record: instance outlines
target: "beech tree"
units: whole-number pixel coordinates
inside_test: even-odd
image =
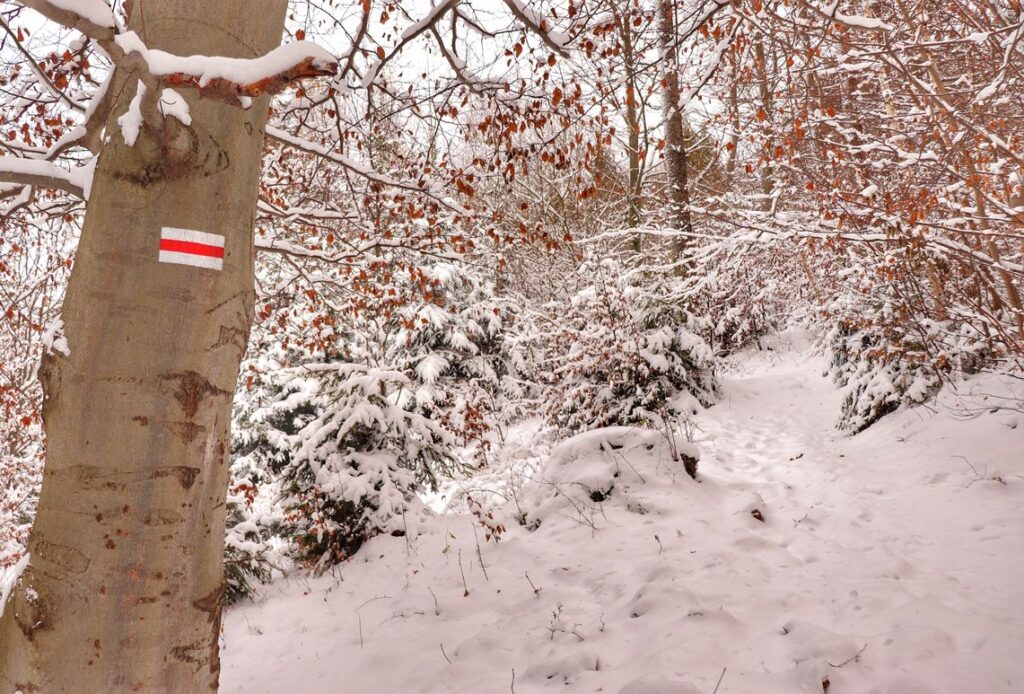
[[[63,337],[44,357],[41,369],[47,449],[45,477],[24,571],[0,623],[0,686],[21,691],[195,691],[216,687],[219,670],[218,646],[223,579],[221,561],[231,396],[253,313],[251,229],[257,194],[268,91],[294,77],[329,71],[333,59],[321,50],[269,54],[282,34],[286,2],[273,0],[254,13],[238,1],[163,0],[130,6],[123,28],[103,2],[26,2],[54,22],[79,31],[109,56],[114,71],[83,127],[99,156],[88,190],[85,222],[62,309]],[[6,180],[59,186],[55,164],[5,158]],[[175,58],[196,53],[229,58],[197,60]],[[63,176],[65,190],[75,187],[75,176]],[[249,108],[240,108],[239,99],[255,99]],[[189,88],[173,93],[168,84]]]

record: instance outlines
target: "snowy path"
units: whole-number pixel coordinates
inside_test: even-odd
[[[769,562],[782,548],[793,561],[779,563],[785,585],[778,599],[779,609],[803,595],[815,595],[806,619],[823,628],[852,636],[866,648],[860,667],[880,692],[1024,692],[1024,515],[1019,474],[1024,473],[1024,427],[1009,429],[1005,418],[962,423],[921,411],[898,414],[853,438],[833,429],[840,397],[818,368],[789,354],[768,369],[748,376],[728,379],[721,404],[707,412],[702,423],[706,470],[713,465],[764,498],[770,522],[761,535],[772,542],[760,550]],[[1017,481],[1011,486],[977,477],[999,473]],[[851,691],[867,691],[866,681]]]
[[[942,410],[898,413],[853,439],[834,430],[839,397],[816,359],[789,350],[755,356],[725,380],[722,401],[699,417],[702,483],[698,485],[643,446],[614,453],[626,465],[569,453],[541,473],[599,480],[610,463],[618,471],[610,498],[575,512],[566,503],[531,533],[511,522],[506,540],[482,545],[483,573],[471,522],[464,515],[437,518],[415,542],[379,537],[334,576],[275,585],[267,602],[227,612],[224,687],[225,692],[517,692],[577,691],[616,694],[711,694],[721,677],[718,694],[820,693],[827,678],[829,694],[1007,693],[1024,691],[1024,477],[1024,418],[998,413],[961,421]],[[542,484],[524,493],[559,504],[571,479],[552,497]]]

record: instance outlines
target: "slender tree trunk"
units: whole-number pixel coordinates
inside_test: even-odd
[[[222,560],[232,394],[251,323],[254,293],[252,232],[267,104],[262,98],[248,110],[203,100],[183,90],[191,108],[192,128],[167,126],[160,137],[145,129],[134,147],[125,146],[115,120],[107,124],[110,141],[99,158],[81,239],[62,312],[70,355],[50,354],[42,362],[47,456],[43,487],[28,549],[30,561],[0,619],[0,689],[4,692],[192,692],[217,690],[219,670],[218,642],[224,584]],[[277,46],[282,33],[286,0],[149,0],[133,3],[129,23],[150,46],[175,53],[255,57]],[[224,236],[223,268],[219,270],[158,261],[161,231],[168,227]],[[113,116],[124,112],[135,93],[136,76],[119,73],[112,88],[120,95]]]
[[[759,93],[763,110],[765,115],[765,127],[770,130],[770,122],[772,118],[773,108],[771,92],[769,86],[769,80],[766,56],[760,37],[759,36],[754,45],[756,67],[759,73],[758,77]],[[769,164],[762,168],[761,173],[762,201],[762,211],[770,212],[773,208],[774,176],[773,167]],[[765,159],[769,162],[774,156],[774,140],[769,136],[766,140]]]
[[[661,0],[659,30],[663,53],[662,57],[665,73],[665,155],[668,189],[670,222],[674,228],[686,234],[677,237],[674,250],[677,257],[682,254],[689,242],[692,230],[688,178],[688,165],[682,109],[680,105],[679,70],[676,46],[675,9],[675,0]]]
[[[637,105],[636,64],[636,54],[634,49],[631,22],[631,14],[627,12],[622,17],[620,21],[623,50],[622,55],[626,81],[626,122],[628,133],[627,153],[628,159],[628,188],[626,196],[627,206],[625,228],[637,228],[640,223],[641,164],[640,159],[640,123]],[[638,253],[642,250],[642,238],[638,233],[633,240],[633,250]]]
[[[728,151],[726,170],[727,186],[732,187],[734,179],[740,135],[740,125],[738,103],[738,77],[735,73],[731,80],[729,102],[729,119],[731,131],[729,138],[729,143],[733,146]]]

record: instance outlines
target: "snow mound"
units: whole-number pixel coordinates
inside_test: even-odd
[[[668,484],[692,482],[684,470],[683,457],[699,460],[700,454],[696,447],[674,435],[672,442],[661,432],[631,427],[609,427],[582,433],[564,441],[553,449],[549,459],[524,487],[520,504],[520,519],[529,529],[535,529],[551,516],[567,516],[588,525],[596,524],[595,513],[605,511],[596,505],[609,501],[641,515],[657,509],[643,489],[649,484]]]

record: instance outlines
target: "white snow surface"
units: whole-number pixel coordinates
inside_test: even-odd
[[[159,107],[161,114],[167,117],[173,117],[186,126],[191,125],[192,119],[190,113],[189,107],[183,96],[174,90],[165,87],[161,93],[161,97],[159,101]]]
[[[115,23],[110,6],[102,0],[47,0],[49,4],[63,10],[67,10],[76,13],[81,17],[101,27],[114,27]]]
[[[6,570],[0,570],[0,616],[2,616],[8,600],[18,582],[29,563],[31,556],[27,553],[15,564]]]
[[[140,80],[138,80],[136,93],[131,102],[128,109],[125,113],[118,117],[117,122],[121,130],[124,141],[129,147],[134,146],[136,142],[144,121],[141,111],[141,107],[146,91],[146,85]]]
[[[70,347],[66,337],[63,321],[61,317],[57,317],[48,325],[43,334],[42,339],[43,346],[46,353],[58,353],[66,357],[71,357],[71,352]]]
[[[238,606],[226,612],[222,680],[223,692],[472,692],[476,694],[569,691],[621,694],[712,694],[821,693],[827,677],[829,694],[1005,694],[1024,691],[1024,418],[1020,410],[1024,384],[1011,378],[979,377],[926,408],[897,412],[854,438],[834,430],[840,397],[804,336],[791,333],[768,350],[734,360],[724,377],[721,402],[694,418],[701,452],[699,483],[687,477],[658,433],[626,429],[595,431],[556,446],[496,518],[509,529],[500,543],[487,542],[470,515],[436,515],[416,539],[378,537],[334,572],[317,578],[294,576],[270,587],[263,602]],[[1000,390],[1018,401],[993,397]],[[514,520],[523,511],[526,528]]]

